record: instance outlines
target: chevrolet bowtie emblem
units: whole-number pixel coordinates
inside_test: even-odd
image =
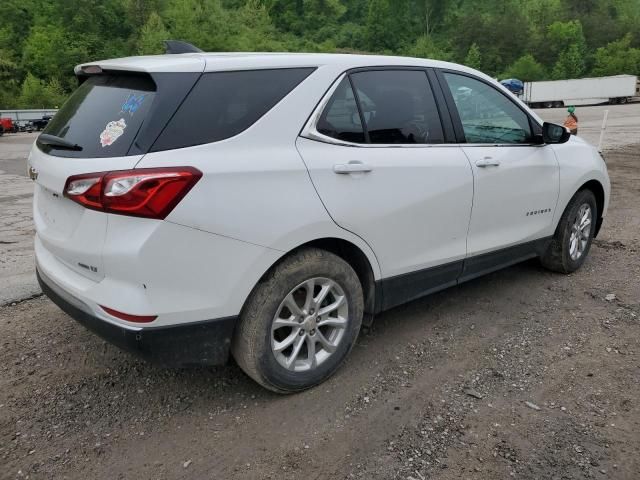
[[[36,169],[31,166],[29,166],[28,171],[29,178],[34,181],[38,178],[38,173]]]

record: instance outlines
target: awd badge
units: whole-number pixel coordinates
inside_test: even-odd
[[[28,171],[28,175],[31,180],[35,181],[38,177],[38,171],[34,168],[31,166],[29,166]]]

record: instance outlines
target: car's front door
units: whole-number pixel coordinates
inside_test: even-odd
[[[422,70],[373,70],[356,72],[345,76],[338,82],[325,107],[314,115],[296,144],[307,166],[314,184],[329,213],[337,224],[363,238],[373,249],[388,283],[384,290],[384,307],[390,307],[447,285],[456,284],[466,252],[466,238],[473,196],[473,178],[470,165],[462,150],[454,144],[444,144],[442,124],[426,72]]]
[[[496,257],[496,262],[504,264],[535,253],[535,241],[553,235],[553,220],[559,192],[559,165],[552,147],[538,144],[534,140],[536,126],[524,110],[503,92],[483,80],[464,74],[445,71],[440,77],[454,117],[463,138],[462,147],[470,162],[474,172],[474,193],[473,208],[468,237],[468,256],[472,259],[489,252],[511,249],[506,255]],[[474,269],[473,260],[467,261],[466,274],[480,273],[496,265],[486,260],[478,263]]]

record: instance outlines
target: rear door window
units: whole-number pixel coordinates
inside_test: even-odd
[[[421,70],[382,70],[355,73],[351,75],[371,144],[425,144],[444,143],[443,131],[436,103],[426,73]]]
[[[312,68],[282,69],[204,73],[153,146],[151,151],[158,151],[185,147],[214,142],[229,138],[242,132],[252,125],[271,109],[316,69]]]
[[[344,141],[355,143],[365,143],[365,136],[358,109],[351,85],[348,78],[344,77],[329,101],[318,122],[316,128],[318,132],[329,137]]]
[[[79,151],[58,148],[54,146],[39,144],[39,148],[50,155],[65,157],[90,158],[126,156],[147,114],[156,94],[155,84],[150,76],[140,75],[117,74],[113,75],[105,74],[90,77],[76,90],[48,124],[43,133],[58,136],[83,148]]]

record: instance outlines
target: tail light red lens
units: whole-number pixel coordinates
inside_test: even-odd
[[[202,176],[200,171],[192,167],[169,167],[95,173],[72,176],[67,180],[64,191],[66,197],[88,208],[116,214],[158,219],[164,219],[186,195]]]
[[[100,307],[107,313],[112,316],[126,321],[137,323],[149,323],[154,321],[158,317],[155,315],[150,315],[146,316],[134,315],[121,312],[101,305]]]

